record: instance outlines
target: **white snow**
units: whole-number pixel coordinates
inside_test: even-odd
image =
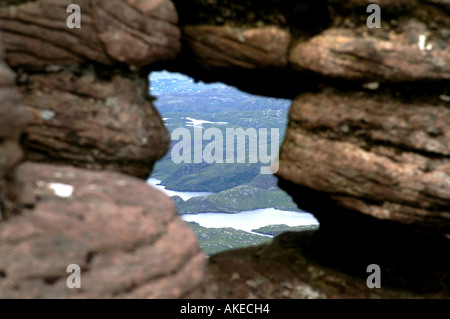
[[[205,196],[214,194],[216,193],[210,192],[183,192],[171,190],[166,189],[165,186],[159,184],[162,181],[155,178],[148,178],[147,183],[162,191],[171,197],[173,196],[177,196],[181,197],[185,201],[189,199],[194,197]]]
[[[198,120],[190,117],[186,117],[187,120],[191,122],[185,125],[188,126],[192,126],[190,127],[197,126],[201,126],[201,125],[206,123],[211,124],[217,124],[224,125],[229,123],[227,122],[214,122],[203,120]]]

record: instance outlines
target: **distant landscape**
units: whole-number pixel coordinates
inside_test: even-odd
[[[230,227],[224,228],[208,228],[200,226],[198,223],[192,222],[187,222],[196,234],[199,242],[200,248],[208,255],[221,251],[229,249],[249,246],[269,242],[272,240],[272,236],[275,236],[280,233],[288,231],[312,231],[318,229],[318,225],[297,226],[293,227],[282,224],[283,225],[270,225],[252,230],[253,233],[235,229]]]
[[[280,133],[280,144],[283,139],[287,121],[287,112],[290,105],[289,100],[262,97],[250,95],[223,84],[212,84],[196,83],[186,76],[164,72],[159,72],[151,76],[151,94],[157,98],[155,104],[162,117],[169,132],[181,127],[189,129],[194,137],[194,126],[202,121],[202,129],[213,127],[222,130],[225,137],[225,128],[268,128],[278,128]],[[169,152],[165,157],[156,163],[152,175],[153,185],[157,181],[168,190],[183,192],[208,192],[210,195],[196,196],[185,200],[181,197],[171,194],[181,214],[222,213],[232,214],[266,208],[302,213],[288,195],[277,187],[277,179],[272,175],[260,174],[261,163],[220,163],[174,163]],[[208,253],[255,244],[270,240],[269,237],[229,228],[206,228],[194,223],[190,223],[200,242],[200,246]],[[277,225],[279,232],[284,230],[293,230],[288,226]],[[247,155],[249,151],[248,140],[244,147]],[[203,141],[205,147],[210,141]],[[178,142],[172,141],[172,147]]]

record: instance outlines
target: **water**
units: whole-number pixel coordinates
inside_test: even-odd
[[[232,214],[220,213],[183,214],[182,217],[186,222],[195,222],[204,227],[209,228],[219,228],[228,227],[253,233],[251,230],[270,225],[279,225],[283,224],[291,227],[305,225],[312,225],[319,224],[312,214],[304,212],[284,211],[273,208],[265,208],[249,211],[244,211]],[[161,180],[154,178],[148,178],[147,183],[164,192],[169,196],[180,196],[184,201],[194,197],[215,194],[210,192],[183,192],[171,190],[167,190],[164,185],[159,185]]]
[[[182,215],[183,220],[190,222],[195,222],[204,227],[209,228],[217,228],[228,227],[249,232],[253,229],[255,229],[269,225],[273,225],[284,224],[288,226],[294,226],[320,224],[314,216],[308,213],[295,212],[291,211],[283,211],[272,208],[266,208],[250,211],[245,211],[233,214],[219,213],[186,214]]]
[[[181,197],[185,201],[191,198],[200,196],[211,195],[216,193],[208,192],[182,192],[173,190],[169,190],[164,187],[166,186],[160,185],[161,180],[154,178],[149,178],[146,182],[159,190],[160,190],[167,194],[167,195],[171,197],[173,196],[177,196]]]

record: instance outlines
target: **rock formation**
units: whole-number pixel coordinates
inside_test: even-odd
[[[6,52],[5,61],[18,72],[18,83],[23,94],[25,103],[32,116],[24,138],[26,147],[26,158],[31,160],[58,163],[66,163],[87,168],[115,170],[141,177],[148,177],[153,163],[167,151],[169,140],[167,133],[148,95],[148,83],[147,76],[138,72],[140,67],[175,57],[180,48],[180,32],[176,26],[177,14],[171,1],[75,1],[82,9],[82,25],[80,29],[71,29],[66,26],[68,4],[48,0],[28,2],[15,6],[5,6],[0,12],[0,27]]]
[[[280,297],[303,298],[376,297],[449,297],[450,265],[447,257],[450,246],[450,0],[427,0],[375,1],[381,6],[381,28],[367,28],[367,1],[209,0],[132,0],[72,1],[82,7],[82,29],[66,28],[66,2],[44,1],[5,1],[0,6],[0,28],[5,61],[17,75],[16,81],[21,97],[13,89],[13,72],[0,64],[0,203],[16,215],[0,223],[0,251],[4,257],[0,262],[0,296],[72,296],[70,291],[63,291],[64,261],[71,256],[88,272],[86,280],[100,283],[77,292],[77,297],[183,297]],[[316,233],[281,235],[269,246],[233,251],[211,257],[206,275],[193,235],[179,224],[169,200],[151,190],[143,190],[143,183],[105,169],[146,178],[153,164],[168,148],[169,138],[147,92],[147,73],[162,68],[185,73],[203,81],[222,81],[253,93],[293,99],[286,137],[280,152],[279,184],[291,194],[299,207],[313,213],[322,224]],[[379,264],[383,272],[383,289],[370,291],[365,284],[366,268],[371,263]],[[26,163],[16,171],[21,187],[14,183],[14,169],[22,154],[18,142],[21,130],[24,153],[27,160],[72,165],[78,168]],[[74,196],[61,199],[47,187],[60,182],[74,186]],[[153,272],[145,268],[156,260],[172,260],[169,273],[158,267]],[[31,238],[54,245],[47,249],[33,244]],[[114,183],[120,180],[133,184],[134,192]],[[53,266],[37,257],[42,254],[59,262]],[[101,280],[110,275],[121,279],[110,285]],[[108,230],[117,228],[123,236],[112,238]],[[36,273],[27,268],[26,262],[37,265]],[[125,273],[126,267],[133,267],[135,276]],[[95,240],[85,242],[95,228]],[[30,116],[29,124],[25,126],[27,116],[21,98]],[[160,269],[163,273],[160,280],[155,279]],[[31,255],[19,255],[25,248]],[[74,247],[73,254],[64,247]]]
[[[0,217],[9,213],[13,208],[13,202],[16,196],[14,188],[14,176],[13,169],[18,162],[23,158],[23,152],[19,143],[19,139],[23,129],[24,129],[28,119],[28,115],[15,85],[15,75],[10,68],[3,63],[3,47],[0,41]]]
[[[329,90],[315,94],[302,94],[295,99],[290,111],[290,123],[286,138],[281,152],[279,176],[300,185],[328,194],[336,206],[358,211],[378,218],[399,222],[418,227],[450,237],[450,163],[448,159],[450,152],[450,110],[436,95],[407,103],[408,96],[391,97],[380,89],[376,93],[366,92],[348,92]]]
[[[165,194],[151,188],[142,180],[114,172],[99,172],[64,166],[57,166],[48,164],[24,163],[16,170],[21,191],[18,205],[23,207],[21,215],[0,224],[0,298],[178,298],[197,287],[202,278],[205,261],[204,254],[197,248],[195,235],[178,216],[173,202]],[[81,267],[81,289],[68,289],[66,283],[68,275],[67,268],[71,263]]]
[[[195,236],[188,226],[178,217],[174,204],[167,196],[151,188],[142,180],[105,170],[122,172],[147,179],[155,161],[163,156],[169,145],[169,137],[149,95],[147,74],[140,72],[140,68],[161,60],[174,58],[179,49],[179,31],[176,25],[177,15],[171,1],[76,1],[82,9],[82,29],[68,29],[66,25],[66,3],[59,1],[20,1],[0,4],[0,26],[6,61],[16,72],[17,76],[4,64],[0,64],[0,200],[3,217],[0,222],[0,298],[180,298],[199,286],[204,276],[205,257],[198,247]],[[71,263],[81,267],[81,289],[67,289],[67,268]],[[23,154],[27,160],[77,166],[82,168],[26,162],[13,171]],[[22,132],[23,152],[18,143]]]
[[[136,75],[125,76],[117,74],[112,75],[110,79],[100,79],[96,70],[85,70],[78,74],[68,71],[49,74],[34,74],[30,76],[30,83],[24,91],[24,102],[31,115],[30,123],[25,131],[24,144],[27,151],[26,156],[28,160],[58,163],[70,163],[80,167],[118,171],[144,178],[148,177],[154,162],[166,153],[169,143],[169,138],[162,121],[148,98],[148,81]]]

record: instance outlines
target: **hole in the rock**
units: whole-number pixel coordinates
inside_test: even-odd
[[[2,269],[0,269],[0,279],[6,278],[7,276],[6,272]]]
[[[150,93],[158,98],[155,103],[171,136],[171,148],[165,157],[157,162],[148,183],[167,193],[175,202],[182,217],[196,233],[200,246],[207,255],[229,249],[248,246],[268,241],[279,232],[316,229],[319,223],[311,214],[301,211],[293,201],[291,197],[277,186],[277,179],[271,172],[278,167],[276,160],[287,124],[287,114],[290,104],[289,100],[262,97],[248,94],[221,83],[207,84],[200,82],[196,83],[190,78],[180,74],[163,71],[150,74]]]

